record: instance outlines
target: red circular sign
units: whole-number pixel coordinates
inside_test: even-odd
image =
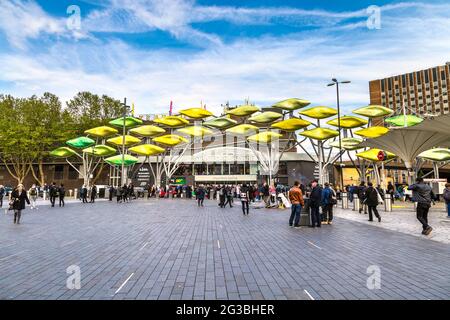
[[[386,153],[384,151],[380,150],[377,156],[378,160],[380,161],[384,161],[386,157]]]

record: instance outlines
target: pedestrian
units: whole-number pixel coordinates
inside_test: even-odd
[[[450,220],[450,183],[446,183],[446,188],[445,188],[443,193],[443,197],[445,201],[447,210],[447,218],[449,218]]]
[[[227,186],[225,189],[225,193],[226,201],[224,204],[224,206],[225,208],[228,203],[231,209],[232,208],[233,196],[232,190],[231,186]]]
[[[58,194],[58,189],[55,182],[53,182],[49,189],[49,193],[51,205],[51,207],[53,207],[55,206],[56,198]]]
[[[61,184],[58,191],[59,195],[59,207],[64,207],[65,203],[64,201],[65,195],[65,189],[64,184]]]
[[[88,203],[87,198],[88,194],[88,190],[86,186],[87,185],[83,185],[81,189],[81,193],[80,191],[82,202],[84,203]]]
[[[387,189],[387,193],[391,196],[390,197],[392,204],[394,204],[395,196],[394,197],[395,193],[395,188],[390,180],[388,183]]]
[[[117,203],[121,203],[122,201],[123,193],[123,189],[120,185],[117,189],[116,194]]]
[[[429,235],[433,229],[428,223],[428,214],[432,201],[434,205],[434,194],[431,188],[428,184],[425,184],[423,178],[417,178],[415,183],[407,188],[412,191],[412,197],[414,202],[417,202],[416,214],[417,218],[422,225],[422,235]]]
[[[363,211],[364,209],[364,214],[367,214],[367,207],[364,203],[364,200],[366,188],[364,181],[363,183],[362,181],[357,189],[357,193],[359,204],[359,213],[361,214]]]
[[[3,200],[5,193],[5,189],[3,185],[0,185],[0,209],[3,205]]]
[[[203,204],[205,196],[205,192],[206,192],[203,186],[204,185],[200,185],[197,189],[196,191],[196,195],[198,206],[201,207],[199,206],[203,207]]]
[[[240,189],[240,198],[242,205],[242,210],[244,215],[248,215],[249,213],[249,201],[250,197],[249,192],[249,188],[245,183]]]
[[[113,185],[110,185],[109,190],[109,201],[112,201],[114,195],[115,189]]]
[[[267,183],[268,182],[264,182],[263,186],[262,187],[262,194],[263,200],[265,204],[265,208],[266,208],[270,207],[270,203],[269,198],[270,200],[270,194],[269,187]]]
[[[333,207],[336,203],[337,197],[334,191],[331,187],[329,183],[325,183],[325,187],[322,192],[321,202],[322,206],[322,223],[327,224],[332,224],[333,216]]]
[[[319,210],[321,203],[322,193],[322,189],[318,184],[317,180],[313,180],[311,183],[311,187],[312,187],[310,194],[310,202],[311,216],[312,226],[314,229],[317,225],[317,227],[321,227],[320,211]]]
[[[97,188],[95,184],[94,183],[91,189],[90,203],[95,203],[95,200],[97,196]]]
[[[295,228],[299,228],[300,216],[302,208],[304,204],[303,194],[299,186],[300,186],[300,182],[295,180],[294,185],[290,190],[289,193],[289,199],[291,203],[291,215],[289,221],[289,225],[290,227],[294,226]]]
[[[35,184],[33,184],[31,188],[30,188],[28,192],[29,198],[31,205],[30,204],[30,209],[38,209],[36,203],[37,203],[38,191],[38,190]]]
[[[379,213],[378,212],[377,207],[380,202],[381,196],[376,188],[373,187],[373,183],[369,182],[367,187],[365,191],[364,201],[366,206],[368,207],[369,219],[368,221],[373,222],[373,216],[372,212],[378,218],[378,222],[381,222],[381,217]]]
[[[30,202],[26,192],[22,184],[20,184],[12,191],[11,195],[11,199],[10,206],[14,211],[14,224],[20,224],[21,213],[25,208],[25,202],[30,205]]]

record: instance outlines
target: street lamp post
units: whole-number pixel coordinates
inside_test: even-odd
[[[328,86],[336,86],[337,105],[338,117],[338,122],[339,142],[339,156],[340,176],[341,192],[343,192],[344,188],[343,170],[342,161],[342,150],[341,139],[342,141],[341,134],[341,122],[340,107],[339,88],[339,84],[347,84],[352,82],[350,81],[339,81],[335,78],[333,78],[331,83],[328,84]]]

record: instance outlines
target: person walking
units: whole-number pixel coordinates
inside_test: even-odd
[[[51,205],[51,207],[53,207],[55,206],[56,198],[58,194],[58,189],[55,182],[53,182],[49,189],[49,193]]]
[[[265,181],[262,187],[262,194],[263,200],[265,204],[265,208],[271,207],[270,206],[270,200],[269,202],[270,196],[269,186],[266,182]]]
[[[25,208],[25,202],[30,205],[30,202],[26,192],[22,184],[20,184],[12,191],[11,196],[11,201],[10,203],[14,212],[14,224],[20,224],[21,213]]]
[[[113,199],[114,194],[115,190],[115,189],[113,185],[110,185],[109,190],[109,201],[112,201]]]
[[[450,183],[446,183],[446,188],[445,188],[443,193],[443,197],[445,201],[447,210],[447,218],[449,218],[450,220]]]
[[[35,184],[33,184],[31,188],[30,188],[28,192],[29,198],[31,204],[30,205],[30,209],[38,209],[36,204],[37,202],[38,194],[38,190]]]
[[[88,190],[86,186],[87,185],[83,185],[81,189],[81,195],[82,203],[88,203],[87,198],[88,194]]]
[[[91,189],[91,192],[90,203],[95,203],[95,200],[97,196],[97,188],[95,184],[94,183]]]
[[[387,188],[387,192],[390,196],[392,204],[394,204],[395,196],[395,188],[391,181],[389,181],[388,184]]]
[[[310,204],[311,216],[312,226],[314,229],[317,225],[317,227],[321,227],[320,211],[319,210],[321,203],[322,193],[322,189],[318,184],[317,180],[313,180],[311,183],[311,187],[312,187],[310,194]]]
[[[203,186],[204,185],[200,185],[197,189],[195,193],[196,193],[197,203],[199,207],[203,207],[203,204],[205,196],[206,191],[205,190]]]
[[[116,197],[117,203],[121,203],[122,201],[123,193],[123,189],[119,184],[119,188],[118,186],[116,193]]]
[[[302,208],[304,205],[304,200],[302,191],[299,186],[300,186],[300,182],[295,180],[294,185],[290,190],[289,193],[289,199],[291,203],[291,215],[289,221],[289,225],[290,227],[294,226],[295,228],[299,228],[300,216]]]
[[[322,214],[323,216],[322,223],[327,224],[332,224],[333,216],[333,206],[335,205],[336,197],[334,190],[333,190],[328,182],[325,182],[325,187],[322,192],[321,200],[322,208]]]
[[[250,198],[249,191],[250,193],[249,188],[245,183],[240,189],[240,198],[242,205],[242,210],[244,215],[248,215],[249,213],[249,200]]]
[[[64,207],[65,205],[65,200],[64,202],[65,194],[65,189],[64,184],[61,184],[58,191],[59,195],[59,207]]]
[[[5,189],[3,185],[0,185],[0,209],[3,205],[3,200],[5,193]]]
[[[378,212],[377,207],[380,201],[379,200],[381,199],[381,195],[379,194],[377,189],[373,187],[373,183],[369,182],[367,187],[365,191],[364,201],[366,205],[368,208],[369,220],[367,221],[373,222],[373,213],[377,218],[379,223],[380,221],[381,223],[381,217],[379,213]]]
[[[416,183],[409,186],[408,189],[412,191],[412,198],[414,202],[417,202],[416,214],[417,218],[422,225],[422,235],[429,235],[433,229],[428,223],[428,214],[432,201],[434,205],[434,194],[431,188],[428,184],[425,184],[423,178],[417,178]]]
[[[360,206],[359,207],[359,213],[361,214],[363,211],[364,209],[364,214],[367,214],[367,207],[364,202],[366,187],[364,182],[361,182],[358,188],[357,189],[357,194]]]
[[[228,203],[231,209],[233,207],[232,205],[233,199],[233,195],[232,191],[231,186],[227,186],[225,189],[225,196],[226,200],[224,204],[224,206],[225,208]]]

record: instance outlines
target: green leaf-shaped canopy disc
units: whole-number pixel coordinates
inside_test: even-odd
[[[450,160],[450,149],[442,148],[436,148],[425,151],[418,155],[418,157],[433,161],[446,161]]]
[[[359,138],[343,138],[341,142],[341,145],[342,149],[349,150],[355,150],[363,148],[364,147],[359,147],[359,145],[363,140]],[[330,146],[337,148],[339,148],[339,140],[338,140],[330,143]]]
[[[266,131],[248,137],[247,139],[250,141],[253,141],[259,143],[269,143],[278,139],[282,137],[282,135],[274,132]]]
[[[393,114],[393,110],[390,109],[380,105],[370,105],[365,107],[359,108],[353,111],[353,113],[370,118],[389,116]]]
[[[122,164],[122,155],[117,155],[104,159],[106,160],[104,161],[113,166],[121,166]],[[133,165],[138,162],[138,159],[137,158],[130,155],[125,154],[124,156],[123,163],[125,166],[129,166]]]
[[[249,119],[249,121],[257,123],[265,124],[270,123],[279,119],[282,117],[282,114],[281,114],[277,112],[269,111],[265,111],[267,112],[264,112],[252,115]]]
[[[77,138],[66,141],[68,142],[65,143],[71,147],[79,149],[83,149],[87,147],[91,146],[95,144],[95,142],[94,140],[87,137],[79,137]]]
[[[142,156],[152,156],[160,154],[166,151],[165,150],[165,149],[161,147],[151,144],[141,144],[143,145],[139,145],[129,148],[128,150],[132,153]]]
[[[189,121],[181,117],[177,116],[164,116],[166,117],[154,119],[153,121],[156,123],[161,124],[165,126],[173,128],[180,127],[184,126],[189,124]]]
[[[143,123],[144,122],[140,119],[132,117],[125,117],[125,127],[127,128],[134,127]],[[119,127],[123,127],[124,123],[124,119],[123,117],[112,120],[112,121],[109,122],[109,124]]]
[[[222,117],[218,118],[215,118],[207,121],[203,123],[203,125],[212,128],[222,130],[235,126],[237,123],[238,122],[234,120],[226,117]]]
[[[132,129],[131,128],[130,133],[140,136],[145,137],[153,137],[162,134],[166,132],[166,130],[157,126],[151,125],[144,125]]]
[[[255,134],[259,129],[259,128],[253,125],[247,124],[241,124],[234,127],[227,129],[226,132],[229,133],[238,135],[242,135],[246,136]]]
[[[164,146],[173,147],[182,143],[186,143],[189,141],[188,140],[178,135],[170,134],[168,135],[166,135],[154,138],[153,141],[154,142],[164,145]]]
[[[372,126],[374,127],[369,127],[364,129],[358,130],[354,132],[357,135],[367,138],[376,138],[381,136],[389,132],[389,129],[385,127],[379,126]]]
[[[116,146],[123,146],[123,140],[126,147],[127,145],[127,147],[138,143],[142,141],[138,138],[130,135],[125,135],[125,139],[124,140],[122,136],[118,136],[113,138],[108,139],[107,142]]]
[[[118,130],[114,128],[107,126],[100,126],[85,131],[85,134],[96,137],[101,138],[109,137],[114,135],[118,133]]]
[[[67,158],[72,156],[76,154],[77,153],[73,150],[67,147],[60,147],[50,152],[50,156],[54,157],[63,158]]]
[[[338,131],[326,128],[314,128],[316,129],[308,130],[304,131],[299,134],[315,140],[326,140],[335,137],[339,135]]]
[[[97,156],[102,157],[106,157],[114,155],[116,153],[116,149],[106,145],[97,145],[83,149],[83,152],[86,153]]]
[[[297,118],[291,118],[289,119],[274,123],[270,127],[273,128],[288,132],[293,132],[306,127],[310,125],[311,123],[309,121]]]
[[[359,153],[356,154],[357,157],[365,159],[370,161],[379,162],[378,155],[381,150],[379,149],[374,148],[363,152]],[[384,161],[394,159],[392,158],[396,158],[396,155],[390,152],[386,152],[385,150],[386,154],[386,157]]]
[[[340,117],[340,127],[348,129],[360,127],[367,124],[369,122],[366,120],[358,117],[352,116],[344,116]],[[339,124],[338,117],[327,122],[327,124],[337,127],[339,127]]]
[[[293,111],[307,106],[310,105],[310,102],[306,100],[302,99],[295,98],[291,98],[276,103],[271,107],[276,108],[277,108],[288,111]]]
[[[214,115],[209,111],[201,108],[191,108],[189,109],[181,110],[179,113],[187,117],[194,119],[200,119],[209,117]]]
[[[213,134],[213,133],[211,130],[201,126],[188,126],[190,127],[180,128],[182,129],[177,129],[177,131],[186,135],[188,135],[192,137],[200,137],[207,136]]]
[[[385,122],[391,125],[392,126],[397,126],[401,127],[405,126],[405,117],[406,119],[406,126],[408,127],[416,125],[422,122],[424,120],[423,119],[414,115],[406,115],[406,117],[403,115],[398,115],[400,116],[396,116],[385,119]]]
[[[243,117],[248,116],[260,110],[259,109],[259,108],[255,106],[247,105],[243,105],[236,108],[228,110],[226,113],[231,115],[236,116]]]
[[[315,106],[317,107],[308,108],[310,109],[300,111],[299,113],[306,116],[316,119],[324,119],[338,114],[337,110],[329,107],[323,106]]]

